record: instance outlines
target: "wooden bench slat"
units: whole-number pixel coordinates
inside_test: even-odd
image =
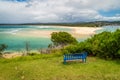
[[[86,62],[87,52],[83,52],[81,53],[69,54],[64,54],[64,63],[66,63],[66,61],[71,60],[77,60],[82,59],[82,62]]]

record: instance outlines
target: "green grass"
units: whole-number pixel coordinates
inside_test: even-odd
[[[36,55],[34,56],[29,56],[20,58],[8,59],[0,59],[0,80],[120,80],[120,61],[108,61],[97,58],[92,57],[88,57],[87,59],[87,63],[74,62],[70,62],[65,65],[63,63],[63,58],[62,56],[46,55]]]

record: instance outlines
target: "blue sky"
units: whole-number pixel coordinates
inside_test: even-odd
[[[13,1],[24,2],[29,0],[2,0],[5,1]]]
[[[36,23],[43,23],[64,22],[74,22],[99,21],[120,21],[120,0],[0,0],[0,23]]]
[[[100,14],[104,16],[110,17],[119,15],[120,13],[120,9],[114,9],[116,10],[104,11],[99,11]]]

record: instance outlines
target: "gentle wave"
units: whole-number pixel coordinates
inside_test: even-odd
[[[13,30],[10,32],[8,33],[15,34],[22,29],[16,29],[18,30]]]
[[[51,26],[34,26],[34,28],[38,28],[42,29],[49,28],[54,28]],[[29,26],[32,28],[33,28],[33,26]]]
[[[6,33],[15,34],[22,29],[15,29],[13,30],[4,30],[0,32],[1,33]]]

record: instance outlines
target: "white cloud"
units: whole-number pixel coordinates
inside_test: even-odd
[[[82,21],[86,21],[103,20],[120,20],[120,17],[116,16],[110,17],[102,16],[99,12],[99,10],[110,11],[110,10],[119,9],[120,7],[120,0],[30,0],[26,2],[20,2],[4,1],[0,1],[0,23],[22,23],[39,22],[73,22],[77,21],[77,22]]]

